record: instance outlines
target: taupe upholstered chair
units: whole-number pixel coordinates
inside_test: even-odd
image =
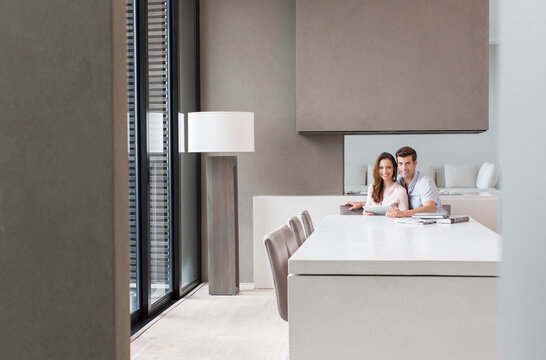
[[[287,288],[288,264],[289,254],[287,246],[291,239],[295,242],[293,233],[287,225],[283,225],[283,226],[268,234],[264,237],[264,242],[273,276],[275,290],[278,308],[280,316],[283,320],[288,321],[288,311]]]
[[[298,244],[298,246],[301,246],[306,239],[306,238],[303,226],[297,216],[294,216],[288,220],[288,224],[293,233]]]
[[[288,226],[289,225],[283,225],[287,227],[291,235],[292,236],[286,236],[285,238],[286,246],[288,253],[289,257],[293,255],[299,247],[298,241],[297,241],[295,236]]]
[[[311,217],[308,212],[309,211],[305,210],[301,212],[301,216],[303,223],[304,229],[305,227],[306,238],[307,238],[313,233],[314,229],[313,223]]]
[[[451,205],[442,205],[443,210],[449,215],[451,215]]]

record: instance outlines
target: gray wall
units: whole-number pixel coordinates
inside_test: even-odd
[[[127,184],[127,147],[125,77],[124,2],[108,0],[88,1],[56,1],[41,2],[21,0],[0,2],[0,85],[0,168],[0,358],[5,359],[129,359],[128,233]]]
[[[295,0],[204,0],[200,2],[201,38],[201,92],[202,110],[238,110],[255,112],[255,153],[238,153],[239,189],[240,266],[242,282],[252,282],[252,196],[257,195],[297,195],[342,194],[343,138],[339,135],[300,135],[296,134],[295,51]]]
[[[546,310],[546,192],[542,180],[546,178],[546,169],[543,165],[546,122],[546,51],[544,44],[546,37],[546,23],[543,18],[546,13],[546,2],[539,0],[527,1],[500,1],[499,85],[500,151],[500,162],[504,172],[502,211],[503,259],[501,266],[500,297],[501,359],[544,359],[546,352]]]
[[[497,45],[490,45],[490,51],[489,62],[490,66],[489,77],[489,130],[479,134],[449,134],[427,135],[353,135],[345,136],[344,159],[345,164],[353,163],[368,164],[373,164],[376,158],[381,152],[386,151],[393,153],[402,146],[409,145],[416,149],[420,164],[431,164],[435,167],[442,167],[446,162],[457,163],[471,163],[480,164],[485,161],[492,162],[498,162],[498,136],[499,128],[497,110],[497,49]]]

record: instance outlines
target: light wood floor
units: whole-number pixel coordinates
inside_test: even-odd
[[[208,291],[208,284],[203,284],[198,290],[175,305],[155,323],[145,330],[135,335],[131,343],[131,360],[148,360],[159,359],[163,360],[210,359],[218,360],[223,359],[246,359],[253,360],[270,359],[281,360],[288,346],[288,324],[279,317],[274,291],[270,289],[254,289],[252,284],[241,284],[241,292],[236,296],[209,296]]]

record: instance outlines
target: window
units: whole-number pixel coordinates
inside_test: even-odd
[[[199,180],[200,163],[198,154],[178,153],[178,112],[198,111],[197,20],[197,1],[183,2],[180,8],[177,1],[159,0],[127,1],[127,36],[129,171],[130,243],[131,275],[130,287],[133,331],[188,292],[200,282],[199,213]],[[182,61],[191,63],[190,70],[182,74],[178,69]],[[180,38],[193,40],[181,43]],[[193,36],[181,36],[181,31]]]

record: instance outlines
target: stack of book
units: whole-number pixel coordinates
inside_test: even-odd
[[[424,220],[435,220],[436,223],[441,224],[451,224],[455,223],[468,222],[470,217],[466,216],[450,216],[444,213],[417,213],[412,216],[413,219]]]
[[[469,221],[469,217],[467,216],[450,216],[450,217],[443,219],[438,219],[437,218],[436,223],[441,224],[451,224],[456,223],[467,222]]]
[[[394,220],[397,223],[410,224],[421,225],[425,225],[432,224],[437,223],[435,222],[437,221],[428,219],[408,218],[398,218]]]
[[[417,213],[413,214],[412,218],[421,219],[444,219],[449,217],[449,215],[445,213],[441,212],[443,213]]]

